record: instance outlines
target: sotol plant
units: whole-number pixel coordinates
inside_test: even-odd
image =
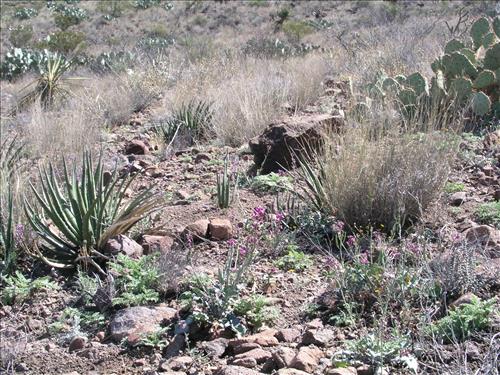
[[[65,161],[61,178],[52,164],[40,171],[40,191],[30,184],[35,197],[41,209],[41,213],[25,198],[25,213],[32,227],[42,240],[40,244],[35,250],[35,254],[51,266],[61,268],[75,268],[78,264],[91,265],[103,272],[98,264],[99,260],[108,259],[102,253],[102,249],[108,239],[126,232],[138,222],[157,208],[159,202],[157,197],[147,190],[128,202],[124,200],[126,191],[134,178],[119,179],[116,169],[110,176],[105,172],[101,158],[95,165],[90,154],[85,153],[80,173],[78,173],[76,167],[69,171]]]

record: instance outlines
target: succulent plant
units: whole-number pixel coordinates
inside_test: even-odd
[[[470,33],[475,46],[477,48],[482,45],[483,38],[486,34],[490,32],[490,25],[488,20],[486,17],[482,17],[475,21],[471,27]]]
[[[482,116],[486,115],[489,112],[491,108],[491,103],[490,99],[487,95],[480,91],[473,94],[471,104],[473,112],[477,115]]]

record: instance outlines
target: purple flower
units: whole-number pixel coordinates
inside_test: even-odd
[[[239,254],[242,256],[246,255],[248,251],[248,250],[245,246],[241,246],[239,249]]]
[[[284,220],[285,216],[285,214],[281,212],[278,212],[275,216],[275,218],[276,222],[280,223]]]
[[[415,243],[407,243],[407,244],[406,248],[412,253],[416,255],[420,253],[421,251],[421,249],[419,245]]]
[[[230,247],[234,247],[236,244],[236,240],[234,239],[229,239],[227,242],[227,243]]]
[[[187,233],[186,238],[187,242],[187,246],[190,247],[192,247],[194,242],[193,239],[193,237],[191,233]]]
[[[253,219],[259,221],[263,221],[265,217],[266,209],[263,207],[255,207],[253,211]]]
[[[368,254],[367,253],[364,253],[360,254],[359,258],[359,262],[364,265],[368,264],[369,262],[368,258]]]
[[[345,224],[344,222],[339,220],[340,221],[336,221],[332,226],[332,229],[334,233],[340,233],[344,230]]]
[[[356,241],[356,237],[353,235],[349,235],[346,242],[349,247],[351,247],[355,245]]]
[[[461,233],[457,232],[455,232],[452,236],[452,240],[454,243],[458,243],[458,242],[462,241],[462,237]]]
[[[277,172],[280,177],[284,177],[286,175],[286,171],[281,169],[279,169],[278,172]]]

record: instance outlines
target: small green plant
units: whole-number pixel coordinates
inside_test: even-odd
[[[148,189],[126,203],[124,202],[125,192],[134,178],[120,179],[116,170],[107,178],[101,158],[95,165],[89,152],[84,154],[80,174],[75,167],[70,173],[65,161],[61,180],[52,164],[47,168],[40,170],[40,192],[31,184],[36,200],[41,206],[43,214],[38,211],[29,201],[25,199],[25,211],[32,228],[42,239],[40,246],[35,249],[35,255],[54,267],[63,268],[74,268],[79,264],[95,266],[102,274],[104,272],[96,262],[107,258],[100,252],[108,239],[124,233],[157,208],[159,201]],[[58,231],[52,230],[53,225]],[[50,218],[50,225],[46,218]]]
[[[259,295],[253,295],[249,297],[243,298],[236,302],[234,309],[235,314],[244,318],[247,323],[256,331],[265,325],[270,325],[277,319],[279,314],[277,308],[270,306],[269,300],[265,296]]]
[[[453,182],[447,182],[444,188],[445,193],[452,194],[457,192],[461,192],[465,190],[465,186],[463,183]]]
[[[476,332],[486,329],[489,324],[489,320],[490,316],[493,311],[496,301],[496,297],[482,302],[479,298],[474,297],[471,302],[461,305],[454,309],[449,311],[448,315],[433,323],[427,330],[428,333],[448,343],[456,342],[460,342],[467,339]]]
[[[293,180],[292,177],[284,174],[280,174],[273,172],[265,175],[259,175],[254,178],[251,183],[251,188],[259,192],[270,192],[274,193],[293,190],[293,186],[292,184]]]
[[[105,316],[99,312],[82,310],[72,307],[67,307],[62,312],[59,318],[54,322],[49,325],[49,332],[53,334],[58,334],[74,330],[76,325],[78,331],[82,328],[88,330],[96,330],[102,328],[106,321]]]
[[[42,49],[47,49],[50,51],[59,53],[63,54],[67,54],[73,52],[77,50],[82,50],[85,44],[86,36],[83,32],[63,31],[58,31],[49,35],[44,39],[36,44],[37,48]]]
[[[51,281],[49,277],[44,277],[32,280],[28,279],[21,272],[17,271],[13,275],[2,278],[2,284],[4,285],[2,293],[2,303],[9,305],[16,303],[22,303],[36,292],[41,291],[53,290],[58,288],[58,286],[55,282]]]
[[[66,30],[70,27],[76,25],[80,23],[84,20],[88,18],[87,10],[83,9],[74,7],[69,7],[63,6],[54,9],[57,13],[54,18],[56,26],[62,30]]]
[[[229,208],[231,204],[235,199],[237,194],[238,180],[238,175],[235,173],[230,173],[229,168],[229,159],[227,155],[224,160],[224,168],[222,174],[217,174],[217,197],[218,207],[222,209]]]
[[[153,302],[157,302],[159,298],[159,294],[156,290],[160,275],[155,263],[155,257],[151,256],[144,256],[136,260],[119,253],[117,260],[109,264],[110,270],[116,274],[115,280],[115,284],[117,291],[117,296],[112,300],[113,305],[128,306],[132,306],[141,305]]]
[[[134,3],[134,7],[137,9],[147,9],[156,5],[159,5],[161,1],[162,0],[136,0]]]
[[[490,202],[481,204],[476,208],[475,213],[478,219],[481,223],[488,224],[495,226],[495,227],[500,228],[500,201],[496,201],[494,202]]]
[[[44,108],[49,108],[55,103],[56,99],[64,99],[70,95],[69,87],[69,82],[73,82],[75,78],[63,78],[63,75],[72,67],[72,62],[67,61],[61,56],[56,54],[47,58],[44,62],[38,65],[39,73],[39,77],[23,89],[22,96],[17,103],[17,107],[14,111],[24,109],[39,100]]]
[[[190,144],[203,139],[212,126],[212,122],[213,112],[211,108],[211,104],[203,101],[192,101],[187,104],[183,104],[173,115],[171,118],[156,125],[153,129],[158,136],[163,139],[166,144],[171,145],[177,137],[181,138],[186,138],[186,141]]]
[[[415,357],[402,354],[408,347],[410,342],[407,338],[398,334],[394,334],[389,337],[385,337],[378,333],[373,333],[364,336],[357,340],[347,343],[347,350],[336,352],[332,359],[335,366],[345,366],[345,364],[358,363],[362,363],[369,364],[375,368],[375,373],[385,365],[394,364],[403,364],[415,374],[418,372],[418,363]]]
[[[296,42],[300,42],[303,37],[313,32],[314,28],[307,23],[302,21],[297,21],[289,20],[282,23],[282,29],[285,34],[291,39]]]
[[[161,327],[154,332],[144,336],[138,341],[137,346],[144,346],[148,347],[155,348],[162,350],[168,345],[169,341],[166,335],[168,328],[166,327]]]
[[[15,47],[24,47],[28,46],[33,37],[33,29],[31,25],[19,25],[10,29],[10,33],[9,40],[11,44]]]
[[[313,261],[311,256],[303,253],[302,251],[299,251],[295,245],[290,245],[286,248],[288,249],[288,253],[280,258],[276,262],[276,266],[281,269],[285,271],[293,271],[302,272],[309,268],[313,265]]]
[[[20,8],[16,8],[14,15],[15,18],[22,20],[26,20],[37,16],[38,15],[38,11],[36,9],[32,8],[22,7],[18,7]]]

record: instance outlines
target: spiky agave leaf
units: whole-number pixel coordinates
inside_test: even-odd
[[[40,192],[31,184],[36,201],[40,205],[42,213],[38,212],[29,201],[25,199],[25,211],[31,226],[43,241],[39,249],[34,250],[38,256],[53,266],[69,268],[75,267],[79,259],[86,258],[92,259],[100,257],[100,250],[109,238],[126,232],[140,220],[159,207],[159,200],[150,190],[146,190],[129,202],[124,202],[125,192],[135,177],[120,179],[115,169],[109,181],[105,181],[102,161],[100,157],[95,167],[90,154],[86,151],[79,177],[75,168],[70,172],[64,159],[62,178],[58,178],[52,163],[46,168],[40,170]]]

